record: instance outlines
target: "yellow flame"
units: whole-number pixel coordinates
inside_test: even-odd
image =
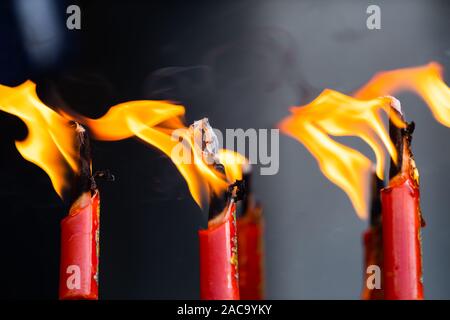
[[[382,120],[381,111],[388,113],[394,123],[400,127],[406,126],[400,118],[390,111],[392,99],[388,97],[383,97],[370,100],[359,100],[332,90],[324,90],[316,99],[309,104],[302,107],[295,107],[291,109],[291,115],[283,120],[279,125],[280,130],[284,133],[291,136],[304,144],[317,160],[321,170],[327,178],[346,192],[352,203],[359,217],[366,218],[368,210],[366,202],[366,196],[369,174],[373,167],[371,162],[366,156],[355,150],[333,140],[330,136],[356,136],[365,141],[374,151],[376,158],[376,173],[382,179],[385,162],[385,147],[393,159],[397,159],[396,151]]]
[[[0,85],[0,110],[19,117],[26,125],[29,133],[24,141],[16,141],[16,146],[22,157],[43,169],[49,176],[56,192],[61,197],[64,190],[68,187],[67,176],[70,171],[75,173],[79,172],[78,161],[78,154],[75,149],[75,132],[74,128],[70,126],[69,121],[45,105],[38,97],[36,91],[36,85],[32,81],[28,81],[16,87],[11,87]]]
[[[186,112],[183,106],[177,105],[162,101],[131,101],[114,106],[103,116],[98,119],[91,119],[78,115],[70,114],[66,115],[80,122],[88,127],[95,139],[111,141],[126,139],[135,136],[146,143],[159,149],[170,158],[186,181],[191,194],[198,205],[203,208],[213,193],[217,194],[225,190],[229,184],[226,178],[211,165],[204,161],[203,155],[199,152],[190,129],[183,124],[182,118]]]
[[[226,176],[228,181],[233,182],[237,180],[243,180],[243,166],[248,164],[249,162],[247,158],[237,152],[225,149],[220,149],[218,155],[219,161],[224,165],[225,169]]]
[[[412,91],[418,94],[428,105],[437,121],[450,128],[450,89],[445,83],[443,79],[443,69],[441,65],[435,62],[432,62],[426,65],[417,67],[399,69],[390,71],[381,72],[377,74],[364,86],[355,93],[355,97],[362,99],[369,99],[383,95],[391,95],[404,90]]]

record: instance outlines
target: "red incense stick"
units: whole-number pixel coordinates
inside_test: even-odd
[[[220,195],[213,195],[210,204],[208,222],[208,230],[199,230],[200,252],[200,297],[204,300],[238,300],[240,297],[239,293],[238,266],[238,249],[236,223],[236,201],[242,198],[243,187],[237,182],[229,186],[229,190]],[[222,164],[216,162],[213,167],[219,172],[225,174],[225,170]]]
[[[263,248],[262,239],[263,227],[261,213],[261,207],[257,206],[245,216],[238,219],[238,237],[239,259],[239,287],[241,300],[259,300],[263,299],[264,294],[263,267],[262,263],[263,257]]]
[[[384,290],[386,299],[423,299],[422,266],[421,243],[421,233],[422,219],[419,204],[419,190],[418,173],[410,147],[414,123],[408,124],[407,129],[400,129],[390,123],[390,136],[398,151],[398,163],[391,162],[390,179],[388,186],[381,191],[382,207],[383,239],[384,263]]]
[[[72,207],[68,216],[61,221],[61,249],[60,282],[59,295],[60,299],[98,299],[98,272],[99,250],[99,215],[100,211],[99,200],[99,193],[95,192],[93,196],[85,195],[85,203],[78,205]]]
[[[369,286],[368,282],[373,279],[369,279],[373,274],[368,272],[368,268],[371,266],[375,266],[381,269],[383,268],[383,251],[382,232],[381,209],[381,205],[380,192],[383,187],[383,182],[374,172],[372,179],[372,193],[370,216],[370,224],[368,229],[363,234],[364,260],[364,282],[363,284],[362,299],[367,300],[379,300],[384,299],[383,280],[382,273],[381,275],[380,288]]]

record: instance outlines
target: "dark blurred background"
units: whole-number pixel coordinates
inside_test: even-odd
[[[70,107],[90,117],[99,117],[112,105],[129,100],[144,99],[171,99],[186,106],[188,123],[206,116],[215,128],[270,128],[288,113],[288,106],[307,103],[326,87],[349,93],[363,84],[377,71],[424,64],[434,59],[450,71],[450,3],[446,1],[272,1],[104,1],[19,0],[0,2],[0,84],[13,86],[30,78],[37,83],[39,96],[49,105]],[[199,298],[199,287],[197,230],[206,226],[206,215],[194,203],[181,176],[168,158],[135,139],[111,143],[93,142],[95,170],[109,168],[118,178],[112,183],[102,182],[100,293],[101,299],[136,299]],[[255,192],[265,205],[266,286],[268,299],[358,299],[362,286],[362,258],[361,235],[368,223],[358,219],[346,195],[321,174],[315,161],[303,146],[288,137],[281,136],[279,173],[274,176],[255,176]],[[0,112],[0,163],[1,251],[0,295],[5,298],[56,299],[58,290],[60,221],[67,209],[52,188],[48,177],[41,169],[23,159],[14,147],[14,140],[26,138],[26,127],[18,118]],[[447,193],[450,174],[450,130],[437,123],[423,102],[413,94],[401,94],[400,98],[408,118],[416,122],[417,128],[413,146],[421,175],[422,210],[428,226],[423,231],[424,282],[426,298],[450,298],[450,233],[450,198]],[[366,9],[370,3],[381,6],[381,30],[367,30]],[[81,7],[81,30],[68,30],[66,9],[72,3]],[[357,146],[373,159],[368,147],[357,141]]]

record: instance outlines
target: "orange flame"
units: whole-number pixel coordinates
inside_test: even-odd
[[[382,179],[385,162],[384,147],[395,161],[397,157],[396,150],[383,123],[381,116],[381,110],[389,114],[393,122],[400,127],[406,126],[395,113],[389,112],[394,98],[384,97],[364,101],[353,98],[332,90],[325,90],[313,101],[304,107],[295,107],[291,109],[292,115],[284,119],[279,125],[280,130],[284,133],[293,137],[305,145],[318,161],[321,171],[327,178],[346,192],[350,199],[359,217],[366,218],[368,210],[366,202],[366,196],[369,174],[373,168],[370,160],[359,152],[333,140],[330,136],[355,136],[360,138],[368,144],[374,152],[376,157],[376,173]]]
[[[114,106],[103,116],[98,119],[91,119],[78,115],[70,114],[66,115],[80,122],[88,127],[95,139],[111,141],[121,140],[135,136],[146,143],[159,149],[170,158],[186,181],[191,194],[198,205],[203,208],[212,195],[226,190],[229,184],[226,178],[204,159],[204,155],[195,140],[193,129],[185,126],[182,121],[185,111],[184,106],[176,105],[162,101],[131,101]],[[224,163],[225,168],[229,167]]]
[[[45,105],[38,97],[36,91],[36,85],[31,81],[28,81],[16,87],[11,87],[0,85],[0,110],[9,113],[18,117],[25,123],[28,129],[28,134],[25,140],[21,141],[16,141],[16,147],[22,156],[27,160],[35,164],[44,170],[50,178],[54,188],[60,197],[62,197],[63,192],[68,186],[67,176],[70,171],[75,173],[79,172],[78,155],[75,149],[75,131],[70,125],[69,121]]]
[[[450,89],[445,83],[443,79],[443,70],[441,65],[435,62],[432,62],[427,65],[416,67],[400,69],[389,71],[381,72],[377,74],[364,86],[355,93],[355,97],[362,99],[370,99],[378,96],[387,95],[391,95],[404,90],[412,91],[418,94],[428,105],[437,121],[450,128]]]

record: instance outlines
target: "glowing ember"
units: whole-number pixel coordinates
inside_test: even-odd
[[[295,107],[291,109],[292,115],[284,119],[279,125],[282,132],[293,137],[305,145],[318,161],[321,170],[326,177],[346,192],[350,199],[359,217],[366,218],[367,214],[366,194],[367,190],[369,175],[373,166],[370,160],[359,152],[333,140],[330,136],[353,136],[361,138],[372,148],[376,157],[376,173],[382,180],[385,163],[385,148],[395,161],[397,157],[396,150],[383,123],[381,116],[381,111],[388,113],[395,124],[400,127],[406,126],[396,114],[390,111],[391,105],[394,100],[390,97],[383,97],[370,100],[359,100],[331,90],[324,90],[322,94],[309,104],[302,107]]]
[[[79,173],[78,160],[79,154],[77,154],[75,146],[75,128],[71,125],[69,121],[45,105],[38,97],[36,93],[36,86],[32,81],[28,81],[16,87],[11,87],[0,85],[0,110],[19,117],[26,125],[29,133],[24,141],[16,141],[16,146],[21,155],[27,160],[35,164],[44,170],[50,178],[54,188],[61,198],[63,193],[69,186],[67,178],[71,172],[75,173]]]

